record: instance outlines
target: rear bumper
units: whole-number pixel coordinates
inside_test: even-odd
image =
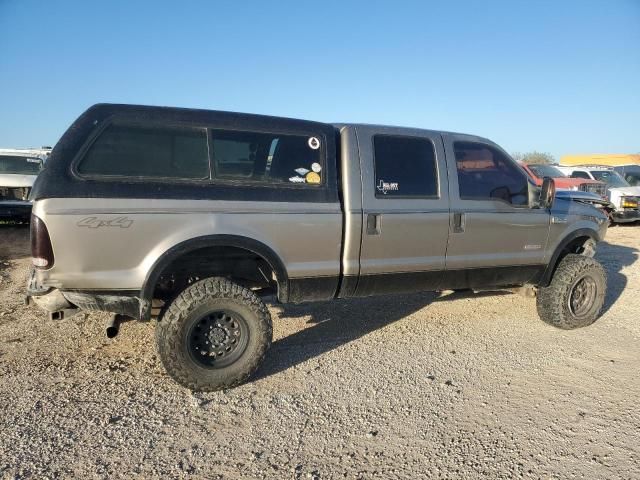
[[[150,315],[150,304],[139,297],[139,292],[95,291],[62,290],[43,285],[38,281],[36,269],[32,268],[27,284],[26,295],[26,303],[33,303],[50,314],[50,318],[59,319],[66,318],[82,310],[89,311],[102,311],[120,314],[137,319],[148,319]]]
[[[615,223],[628,223],[638,221],[640,220],[640,210],[618,210],[612,213],[612,218]]]
[[[0,201],[0,218],[5,218],[28,217],[31,215],[32,206],[32,202],[20,201]]]

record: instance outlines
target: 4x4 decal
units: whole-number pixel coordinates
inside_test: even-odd
[[[111,219],[100,219],[97,217],[86,217],[78,222],[76,226],[83,227],[93,228],[106,227],[112,227],[129,228],[133,224],[133,220],[126,217],[119,217]]]

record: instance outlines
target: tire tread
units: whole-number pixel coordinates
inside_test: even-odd
[[[579,320],[572,316],[567,306],[566,297],[569,293],[569,289],[577,277],[586,271],[591,270],[594,275],[600,276],[606,289],[606,273],[603,267],[599,262],[592,258],[576,254],[567,254],[560,262],[548,287],[539,287],[536,301],[538,314],[544,322],[561,329],[573,329],[587,326],[593,323],[598,318],[604,302],[605,291],[598,292],[596,301],[600,302],[600,306],[591,317],[585,320]]]
[[[264,359],[270,345],[272,337],[272,323],[270,314],[265,304],[255,293],[224,278],[213,277],[201,280],[191,285],[181,292],[171,304],[158,323],[156,330],[156,342],[160,359],[168,374],[178,383],[194,391],[213,391],[232,388],[246,381],[257,369]],[[191,312],[203,301],[211,297],[231,299],[240,302],[251,310],[255,314],[257,321],[252,322],[257,331],[258,336],[263,339],[255,351],[248,351],[249,357],[245,358],[241,357],[238,361],[242,360],[244,365],[240,373],[223,379],[215,384],[205,381],[194,374],[192,369],[181,360],[178,354],[181,348],[182,338],[180,334],[180,325]]]

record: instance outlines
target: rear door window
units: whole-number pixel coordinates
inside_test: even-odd
[[[376,198],[404,198],[409,197],[438,198],[438,187],[436,157],[434,146],[430,140],[424,138],[384,135],[374,135],[374,142],[375,182]]]
[[[90,147],[76,170],[82,175],[169,178],[182,179],[209,179],[209,166],[206,130],[194,128],[142,126],[112,124],[105,129]]]

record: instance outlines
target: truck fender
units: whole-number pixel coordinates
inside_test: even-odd
[[[247,237],[224,234],[217,234],[193,238],[177,244],[165,251],[155,262],[147,274],[141,290],[141,299],[151,302],[155,287],[164,269],[181,256],[198,249],[210,247],[236,247],[244,249],[262,257],[275,273],[278,286],[278,299],[282,302],[286,302],[288,298],[288,275],[284,264],[278,255],[268,246],[261,242]]]
[[[551,257],[544,271],[541,276],[538,286],[546,287],[550,283],[557,266],[568,246],[577,239],[583,237],[588,237],[597,243],[600,240],[598,234],[594,230],[586,228],[581,228],[571,232],[559,243]]]

